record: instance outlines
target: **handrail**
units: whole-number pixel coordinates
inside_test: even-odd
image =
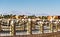
[[[15,24],[16,24],[16,22],[18,20],[18,21],[28,21],[26,23],[27,24],[27,33],[29,33],[32,34],[32,26],[31,26],[33,21],[33,19],[27,19],[27,20],[26,19],[0,19],[0,21],[5,20],[3,21],[4,22],[4,21],[11,21],[10,23],[10,29],[11,29],[11,32],[10,33],[13,34],[12,36],[17,35],[13,33],[17,33],[15,32],[15,27],[17,26]],[[57,23],[53,22],[53,20],[51,21],[48,20],[48,19],[39,19],[40,22],[39,22],[39,25],[40,27],[39,28],[40,30],[39,31],[41,31],[42,33],[44,33],[44,29],[43,28],[44,28],[44,25],[43,24],[46,23],[45,20],[48,20],[47,23],[49,23],[50,31],[52,31],[53,32],[53,23],[55,23],[55,26],[56,26],[56,31],[58,31],[58,27],[57,27],[58,25],[57,25],[60,21],[59,21],[60,19],[54,19],[54,21],[56,21]],[[0,24],[0,29],[2,24]],[[40,20],[42,20],[42,24]],[[12,21],[14,21],[12,22]],[[37,20],[36,20],[37,21]],[[48,21],[49,21],[49,22]],[[0,22],[1,23],[1,22]],[[24,22],[23,23],[24,23]],[[1,30],[1,29],[0,30]]]

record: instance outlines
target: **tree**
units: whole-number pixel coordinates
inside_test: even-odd
[[[34,15],[30,16],[28,16],[28,18],[32,18],[30,19],[35,18],[37,17]]]
[[[47,19],[47,16],[42,16],[42,19]]]

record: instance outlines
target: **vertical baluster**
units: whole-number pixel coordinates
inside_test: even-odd
[[[43,33],[43,25],[41,21],[39,25],[40,26],[39,29],[40,32]]]
[[[0,32],[1,30],[1,21],[0,23]]]
[[[58,31],[58,25],[56,23],[56,31]]]
[[[0,32],[2,28],[1,27],[1,23],[2,23],[0,19]]]
[[[13,20],[12,19],[10,26],[11,31],[10,32],[11,36],[15,36],[15,24]]]
[[[32,34],[31,22],[31,19],[28,19],[27,28],[27,32],[28,34]]]
[[[53,32],[53,24],[51,22],[50,27],[50,31]]]

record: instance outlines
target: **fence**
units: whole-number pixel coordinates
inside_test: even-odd
[[[36,36],[40,36],[44,37],[42,36],[50,35],[52,33],[56,35],[58,33],[55,33],[60,31],[60,20],[59,19],[48,21],[50,20],[44,19],[38,19],[40,20],[36,19],[38,20],[34,19],[0,19],[0,36],[26,36],[24,37],[29,36],[27,37],[31,36],[36,37]],[[5,35],[3,35],[4,33]],[[6,33],[7,34],[5,34],[5,33]]]

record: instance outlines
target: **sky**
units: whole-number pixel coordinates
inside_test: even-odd
[[[43,15],[60,15],[60,0],[0,0],[0,14],[10,14],[23,15],[35,15],[37,16],[40,15],[38,16]]]

